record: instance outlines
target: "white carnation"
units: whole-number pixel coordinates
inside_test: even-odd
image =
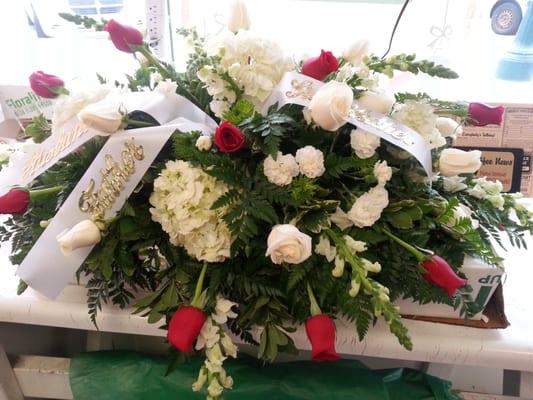
[[[386,183],[391,179],[392,175],[392,168],[388,166],[386,161],[384,160],[385,161],[380,161],[376,162],[373,168],[373,173],[377,180],[380,185],[384,185]]]
[[[408,100],[403,104],[398,106],[392,114],[392,118],[416,131],[418,133],[430,144],[432,148],[437,148],[446,144],[446,141],[439,131],[436,126],[437,116],[433,111],[433,107],[426,101],[420,101]]]
[[[323,152],[311,146],[306,146],[296,151],[295,159],[299,167],[300,172],[304,175],[309,178],[316,178],[322,175],[325,171],[324,161],[324,157]]]
[[[379,136],[373,134],[362,129],[358,128],[351,131],[350,138],[350,143],[352,148],[355,152],[357,156],[362,159],[366,159],[372,157],[375,153],[376,149],[380,146],[380,140]]]
[[[283,155],[279,151],[276,159],[269,155],[264,161],[264,173],[270,183],[280,186],[284,186],[289,185],[292,181],[299,173],[299,167],[294,156],[290,154]]]
[[[347,214],[349,219],[353,222],[354,225],[361,228],[371,226],[378,221],[381,216],[382,211],[386,208],[389,202],[388,192],[382,185],[378,185],[358,198],[357,199],[350,210]]]
[[[166,167],[154,182],[154,191],[150,198],[152,219],[161,224],[164,231],[168,233],[172,244],[184,247],[189,255],[201,261],[212,262],[220,262],[229,257],[232,239],[229,231],[222,219],[223,209],[212,210],[211,207],[216,200],[229,189],[226,185],[205,173],[199,168],[194,167],[186,161],[168,161]]]

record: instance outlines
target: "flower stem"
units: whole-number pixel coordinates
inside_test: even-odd
[[[424,261],[427,257],[420,251],[413,246],[399,238],[386,229],[382,228],[382,232],[394,241],[403,247],[416,257],[419,262],[420,262]]]
[[[310,312],[312,316],[318,315],[322,314],[322,312],[315,297],[311,287],[309,283],[307,283],[307,291],[310,302]]]
[[[161,64],[160,60],[157,59],[151,52],[147,46],[143,45],[143,46],[138,47],[137,51],[138,51],[143,55],[144,55],[149,62],[151,64],[155,67],[164,79],[170,78],[168,70]]]
[[[196,285],[194,296],[191,302],[191,305],[198,308],[203,308],[203,304],[202,306],[203,301],[202,297],[203,285],[207,268],[208,263],[204,263]]]
[[[50,194],[55,194],[59,192],[63,189],[63,186],[54,186],[52,187],[40,189],[32,190],[29,191],[31,200],[36,200],[42,197],[42,196],[46,196]]]

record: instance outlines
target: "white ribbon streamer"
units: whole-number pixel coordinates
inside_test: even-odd
[[[432,176],[432,165],[431,150],[430,146],[420,135],[410,128],[397,122],[393,119],[384,115],[364,109],[356,103],[353,107],[347,122],[355,126],[371,133],[399,147],[413,155],[420,163],[428,176]],[[309,106],[310,101],[312,97],[325,83],[295,72],[287,72],[262,107],[262,112],[265,114],[269,107],[277,102],[280,107],[287,104],[297,104],[305,107]]]
[[[142,146],[144,155],[143,160],[135,160],[135,169],[131,176],[126,180],[123,188],[111,207],[105,213],[105,219],[110,218],[120,210],[167,141],[175,130],[183,132],[200,131],[206,135],[211,135],[217,125],[210,117],[186,99],[177,95],[171,102],[173,113],[181,115],[180,117],[162,126],[137,129],[114,133],[107,141],[86,172],[27,255],[17,271],[17,275],[34,289],[48,297],[55,298],[73,277],[94,246],[74,250],[70,256],[63,256],[56,238],[63,231],[72,227],[80,221],[90,218],[88,214],[80,210],[79,203],[80,197],[92,179],[98,184],[102,181],[100,171],[106,164],[106,158],[111,157],[115,160],[120,160],[125,143],[133,141],[137,145]],[[163,119],[160,108],[157,115]]]

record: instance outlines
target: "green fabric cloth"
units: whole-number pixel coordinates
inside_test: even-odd
[[[409,369],[400,369],[376,371],[370,370],[358,361],[346,360],[330,363],[316,363],[309,361],[288,362],[265,365],[250,357],[240,355],[238,360],[229,360],[224,365],[229,373],[235,379],[234,389],[225,391],[224,398],[228,400],[376,400],[458,400],[459,398],[451,393],[449,382]],[[196,378],[202,360],[197,358],[179,366],[177,370],[164,377],[168,362],[165,358],[129,352],[96,352],[81,354],[73,358],[70,371],[70,381],[75,400],[174,400],[205,399],[205,393],[193,393],[190,386]]]

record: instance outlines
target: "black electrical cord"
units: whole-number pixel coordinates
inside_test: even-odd
[[[386,57],[390,51],[391,50],[393,41],[397,28],[406,8],[410,0],[405,0],[405,1],[402,7],[394,25],[391,35],[387,51],[385,53],[382,57],[382,59]]]

